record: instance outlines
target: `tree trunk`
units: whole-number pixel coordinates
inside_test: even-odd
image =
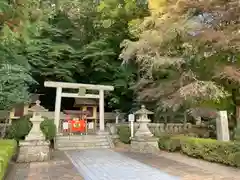
[[[232,100],[234,104],[235,107],[234,108],[233,117],[235,121],[235,126],[239,126],[240,124],[240,100],[239,91],[238,93],[237,89],[233,89],[232,92]]]

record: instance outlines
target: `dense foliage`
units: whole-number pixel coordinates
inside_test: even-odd
[[[0,4],[0,40],[1,38],[0,47],[0,75],[0,109],[8,109],[18,103],[27,103],[29,100],[29,89],[31,85],[36,84],[31,74],[31,67],[26,56],[25,51],[25,47],[29,44],[30,40],[29,37],[33,35],[38,33],[38,26],[37,22],[32,19],[29,15],[36,9],[34,2],[29,1],[23,2],[2,0]]]
[[[115,91],[108,95],[108,107],[115,108],[123,107],[126,111],[132,104],[133,92],[129,87],[135,82],[136,76],[136,71],[134,66],[121,67],[121,62],[118,57],[121,50],[119,45],[123,39],[129,38],[131,39],[128,27],[129,22],[134,19],[143,17],[147,12],[147,6],[142,6],[145,4],[136,4],[134,0],[126,0],[122,1],[118,0],[111,1],[105,0],[98,3],[92,0],[54,1],[23,0],[20,2],[7,0],[0,4],[1,28],[2,33],[1,37],[5,39],[13,41],[14,46],[4,44],[1,48],[5,47],[16,62],[25,65],[20,67],[18,72],[16,72],[17,68],[11,59],[7,58],[1,58],[1,62],[5,59],[7,59],[11,67],[11,73],[21,74],[15,78],[13,74],[9,78],[3,77],[6,82],[0,83],[3,85],[0,98],[1,110],[5,108],[21,101],[25,103],[28,99],[28,92],[36,92],[44,93],[51,97],[54,97],[54,92],[47,90],[43,87],[43,82],[47,80],[85,83],[100,84],[110,84],[115,86]],[[49,102],[42,102],[45,104],[54,105],[48,98]],[[34,79],[39,84],[32,84]],[[5,75],[6,70],[0,71]],[[6,50],[0,48],[0,52]],[[4,52],[4,56],[10,56]],[[11,84],[7,85],[10,80]]]
[[[140,100],[150,101],[158,105],[160,109],[170,109],[177,110],[183,107],[211,106],[225,109],[233,104],[236,93],[236,88],[239,87],[239,46],[240,8],[239,1],[235,0],[216,0],[210,1],[206,0],[200,1],[177,0],[169,1],[163,0],[159,1],[151,0],[152,15],[146,18],[138,28],[139,29],[135,35],[138,37],[138,41],[125,40],[122,44],[123,50],[120,57],[126,62],[134,60],[139,66],[139,71],[140,77],[135,87],[137,93]]]
[[[0,36],[1,40],[0,47],[0,74],[0,109],[6,109],[20,102],[27,102],[29,98],[29,92],[45,93],[47,98],[43,99],[43,105],[50,110],[54,107],[55,91],[44,88],[43,82],[47,80],[99,84],[107,84],[114,85],[115,91],[107,94],[107,107],[127,111],[135,104],[142,102],[152,105],[152,109],[163,110],[184,110],[197,107],[210,107],[229,110],[235,113],[234,109],[239,85],[239,19],[240,9],[238,0],[189,1],[185,0],[175,0],[171,1],[163,0],[138,1],[134,0],[103,0],[99,1],[87,0],[69,0],[63,1],[35,0],[8,1],[4,0],[0,2]],[[127,64],[123,64],[119,57]],[[137,94],[138,99],[134,100]]]

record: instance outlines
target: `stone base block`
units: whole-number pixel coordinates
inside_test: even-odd
[[[17,160],[17,162],[21,163],[25,162],[39,162],[46,161],[50,160],[50,149],[49,145],[50,143],[44,140],[32,140],[30,141],[20,141],[19,146],[19,154]]]
[[[115,125],[113,125],[109,127],[109,130],[112,135],[117,134],[117,129]]]
[[[112,139],[119,139],[119,135],[115,134],[114,135],[110,135]]]
[[[136,137],[132,138],[131,142],[131,146],[130,151],[134,152],[149,153],[155,154],[159,152],[158,142],[158,138],[152,137],[142,138],[138,138],[140,137],[136,138],[134,138]]]
[[[95,133],[98,135],[109,135],[110,133],[106,131],[99,131]]]
[[[116,135],[110,135],[110,137],[114,145],[120,141],[119,139],[119,135],[115,134]]]

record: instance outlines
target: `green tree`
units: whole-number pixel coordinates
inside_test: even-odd
[[[118,58],[121,51],[120,44],[124,39],[131,38],[129,28],[136,20],[140,19],[148,13],[146,5],[137,4],[132,0],[113,0],[115,1],[104,0],[98,3],[88,0],[61,1],[57,0],[54,1],[23,0],[19,1],[8,1],[0,4],[0,19],[1,31],[5,34],[0,36],[4,40],[1,48],[7,48],[0,50],[6,57],[1,59],[5,69],[11,65],[11,73],[21,74],[20,76],[12,75],[7,79],[3,76],[2,81],[4,85],[2,100],[4,105],[6,100],[11,104],[27,100],[29,88],[46,93],[43,84],[45,80],[101,84],[108,84],[116,86],[116,90],[108,95],[108,106],[112,108],[119,108],[123,107],[126,109],[131,106],[131,102],[134,96],[133,91],[130,87],[136,81],[136,70],[134,65],[126,67],[121,66],[121,62]],[[14,96],[10,96],[6,91],[10,93],[9,89],[16,90],[18,93],[19,100]],[[2,69],[2,74],[7,75],[6,70]],[[32,84],[34,78],[38,84]],[[26,93],[19,96],[20,92]],[[13,85],[18,86],[16,89]],[[4,53],[7,49],[8,53]]]
[[[65,1],[58,2],[59,8],[54,14],[49,16],[42,10],[45,15],[48,20],[48,24],[42,27],[40,35],[34,37],[35,40],[26,47],[26,55],[32,67],[32,72],[33,76],[40,84],[39,88],[43,87],[43,81],[48,80],[100,84],[113,84],[120,83],[114,92],[108,95],[109,107],[115,108],[130,106],[129,101],[132,101],[133,91],[129,88],[134,80],[135,69],[132,67],[125,68],[121,67],[121,62],[118,58],[120,51],[121,53],[120,44],[124,38],[129,38],[128,22],[143,15],[142,12],[146,12],[146,8],[139,7],[130,0],[123,2],[116,0],[111,2],[107,1],[102,1],[98,4],[91,1]],[[43,7],[49,7],[46,3]],[[107,22],[111,22],[109,25]]]
[[[4,1],[0,4],[1,12],[1,30],[0,39],[1,39],[0,46],[0,56],[1,54],[0,63],[0,75],[1,73],[0,82],[0,109],[8,109],[17,103],[26,103],[29,99],[29,88],[31,84],[36,83],[32,78],[30,72],[29,74],[30,67],[26,58],[21,52],[23,51],[23,45],[26,43],[28,31],[28,28],[23,25],[28,23],[28,22],[24,15],[20,13],[27,7],[23,6],[17,5],[19,4],[11,3],[9,4]]]

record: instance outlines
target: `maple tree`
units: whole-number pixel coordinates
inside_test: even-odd
[[[170,109],[177,110],[183,106],[190,107],[196,107],[205,104],[224,105],[223,101],[234,96],[231,94],[239,87],[240,71],[239,72],[240,62],[240,30],[240,5],[238,0],[204,0],[200,1],[194,0],[173,0],[169,1],[163,0],[157,2],[152,0],[150,4],[150,8],[152,12],[151,16],[144,19],[139,28],[137,41],[124,40],[122,44],[123,51],[120,57],[126,62],[134,60],[140,66],[139,70],[140,78],[134,88],[138,93],[140,100],[153,102],[158,104],[161,109]]]

